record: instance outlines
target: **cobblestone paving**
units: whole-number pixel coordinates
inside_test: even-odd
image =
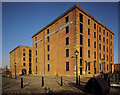
[[[84,88],[86,83],[89,79],[90,78],[81,78],[81,82],[80,84],[82,85],[77,85],[76,87],[75,82],[75,77],[63,77],[63,86],[61,86],[61,77],[49,76],[45,76],[44,79],[45,80],[44,87],[42,87],[42,77],[40,76],[35,76],[30,75],[26,76],[20,76],[16,79],[12,78],[12,79],[10,78],[2,77],[2,93],[6,95],[6,94],[10,94],[12,95],[18,93],[16,94],[24,93],[28,93],[26,94],[33,93],[31,94],[40,93],[51,93],[51,94],[55,93],[59,94],[57,93],[70,93],[77,94],[75,93],[83,94],[87,94],[84,92]],[[110,95],[112,94],[116,95],[120,95],[120,88],[111,88],[110,91]],[[21,89],[21,77],[23,77],[24,85],[23,89],[22,87]]]

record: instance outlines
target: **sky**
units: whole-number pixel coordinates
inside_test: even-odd
[[[8,65],[9,68],[10,62],[10,57],[9,52],[15,48],[19,45],[31,46],[32,48],[32,36],[44,27],[55,19],[70,8],[77,3],[79,4],[82,9],[83,9],[99,21],[112,31],[115,34],[114,39],[114,59],[115,63],[118,63],[118,3],[112,2],[102,2],[104,3],[96,2],[54,2],[15,2],[3,2],[2,5],[2,66]]]

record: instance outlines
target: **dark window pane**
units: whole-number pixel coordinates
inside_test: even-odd
[[[80,33],[83,33],[83,24],[80,24]]]
[[[66,45],[69,45],[69,37],[67,37],[66,40]]]
[[[50,71],[50,64],[48,64],[48,71]]]
[[[69,49],[66,49],[66,57],[69,57]]]
[[[80,47],[80,57],[82,57],[82,47]]]
[[[50,60],[50,55],[48,53],[48,60]]]
[[[80,14],[80,22],[83,22],[83,16],[80,12],[79,16]]]
[[[67,16],[65,19],[66,24],[69,20],[69,17]]]
[[[80,45],[83,45],[83,35],[80,34]]]
[[[88,57],[90,57],[90,50],[88,50]]]
[[[88,39],[88,45],[90,48],[90,39]]]
[[[90,35],[90,29],[88,29],[88,35]]]
[[[69,71],[69,62],[66,62],[66,71]]]
[[[47,34],[49,34],[49,29],[47,29]]]
[[[90,19],[88,19],[88,25],[90,25]]]

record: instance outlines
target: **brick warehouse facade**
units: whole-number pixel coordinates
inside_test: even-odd
[[[16,71],[16,75],[27,74],[32,74],[32,63],[33,65],[32,56],[32,48],[28,46],[19,46],[17,47],[10,52],[10,71],[12,71],[12,73],[14,76]]]
[[[93,76],[94,74],[98,74],[103,71],[104,73],[108,73],[112,71],[112,69],[114,62],[114,33],[86,12],[82,9],[80,8],[78,4],[76,4],[49,24],[38,32],[32,36],[33,42],[33,68],[34,74],[45,75],[75,75],[76,71],[76,64],[75,51],[77,50],[79,53],[77,63],[78,61],[78,74],[82,76]]]
[[[97,75],[101,72],[107,73],[112,72],[113,68],[112,69],[114,62],[114,33],[98,21],[97,20],[82,9],[80,8],[78,4],[76,4],[71,8],[57,18],[42,29],[32,36],[33,42],[32,64],[32,74],[35,75],[54,75],[71,76],[75,76],[76,74],[76,58],[75,51],[77,50],[79,53],[77,58],[78,68],[78,75],[80,75],[84,77],[92,77],[93,75]],[[14,65],[9,66],[13,72],[16,71],[12,69],[14,69]],[[9,58],[11,59],[10,64],[12,63],[13,59]],[[20,64],[23,64],[22,60]],[[27,70],[28,73],[28,67],[26,70]],[[11,57],[12,53],[10,53]]]

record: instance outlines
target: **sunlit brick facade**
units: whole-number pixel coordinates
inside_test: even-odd
[[[12,73],[14,76],[16,71],[16,75],[26,74],[29,75],[27,74],[32,74],[32,63],[33,65],[32,57],[32,48],[28,46],[19,46],[17,47],[10,52],[10,71],[12,71]]]

